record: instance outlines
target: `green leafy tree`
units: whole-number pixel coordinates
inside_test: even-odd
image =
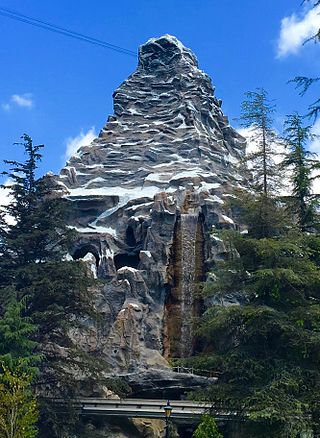
[[[24,371],[25,366],[22,362],[14,371],[2,364],[2,372],[0,372],[0,438],[33,438],[37,436],[37,430],[36,425],[38,418],[38,413],[37,404],[31,390],[31,384],[32,376]]]
[[[253,184],[252,188],[259,193],[262,192],[266,195],[275,187],[274,183],[277,177],[277,167],[275,166],[274,157],[277,153],[275,145],[279,140],[273,128],[273,115],[275,111],[275,105],[269,100],[267,92],[261,88],[254,92],[250,91],[246,93],[246,100],[242,103],[240,120],[242,126],[251,130],[250,140],[255,146],[255,150],[247,154],[245,161],[253,175]]]
[[[213,417],[209,415],[204,415],[201,420],[200,424],[197,427],[193,434],[193,438],[223,438],[223,435],[219,432],[215,421]]]
[[[317,176],[313,176],[313,171],[320,169],[320,163],[315,154],[309,152],[306,148],[308,141],[314,138],[312,131],[312,125],[304,126],[303,117],[296,113],[288,116],[285,122],[284,138],[289,151],[286,157],[282,163],[282,167],[291,169],[291,176],[293,203],[293,212],[297,215],[299,227],[303,231],[312,230],[316,224],[318,215],[316,210],[319,203],[318,196],[313,194],[312,187],[312,183]]]

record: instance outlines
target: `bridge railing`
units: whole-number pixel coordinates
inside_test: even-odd
[[[206,377],[211,378],[217,378],[221,375],[220,374],[219,372],[215,372],[203,370],[191,367],[179,366],[173,366],[172,369],[174,372],[188,374],[197,375]]]
[[[72,403],[80,415],[108,416],[146,418],[164,418],[164,410],[167,400],[157,399],[109,399],[89,397],[72,400]],[[176,420],[191,421],[194,419],[198,419],[205,413],[209,413],[217,419],[228,420],[241,417],[245,418],[247,415],[240,410],[222,405],[190,400],[169,400],[172,407],[172,418]],[[52,399],[57,411],[64,412],[66,407],[66,401],[61,399]]]
[[[85,398],[79,400],[79,406],[81,415],[113,415],[129,417],[164,418],[164,407],[166,404],[166,400],[148,399],[119,399],[121,400]],[[172,417],[176,419],[185,419],[199,418],[205,413],[211,413],[215,418],[228,419],[238,416],[238,412],[233,409],[229,409],[223,406],[216,406],[211,403],[188,400],[169,400],[172,407]]]

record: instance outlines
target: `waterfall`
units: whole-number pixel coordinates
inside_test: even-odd
[[[183,213],[178,217],[176,222],[169,266],[168,269],[169,288],[166,302],[164,322],[164,355],[167,359],[181,357],[188,357],[192,355],[195,347],[195,337],[193,331],[193,318],[200,315],[201,311],[201,301],[197,296],[197,291],[198,283],[204,280],[204,241],[203,226],[199,216],[199,212],[192,211]]]
[[[180,285],[181,327],[181,357],[189,357],[192,353],[193,340],[192,325],[192,321],[194,316],[193,307],[196,289],[196,244],[198,217],[198,213],[189,213],[185,214],[181,214],[181,226],[180,230],[181,234],[181,276]]]

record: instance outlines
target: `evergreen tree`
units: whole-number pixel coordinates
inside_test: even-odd
[[[254,92],[250,91],[246,93],[247,100],[242,103],[240,120],[242,126],[251,130],[250,142],[255,145],[255,150],[247,155],[245,161],[253,175],[253,189],[259,193],[263,192],[266,197],[275,187],[274,183],[277,176],[277,170],[274,162],[274,158],[277,153],[276,148],[276,144],[279,140],[273,128],[273,115],[275,111],[275,105],[269,100],[267,92],[263,89],[258,89]]]
[[[0,211],[0,235],[1,236],[5,234],[5,231],[7,227],[7,223],[6,223],[4,215],[2,211]],[[2,242],[0,237],[0,251],[1,251]],[[0,186],[1,188],[1,184]]]
[[[195,359],[197,365],[220,372],[218,383],[200,394],[200,400],[204,398],[231,411],[237,412],[238,416],[233,417],[240,422],[244,421],[246,438],[260,437],[270,438],[295,437],[306,430],[314,428],[318,430],[319,403],[316,399],[320,389],[318,363],[319,359],[320,337],[316,329],[311,332],[309,324],[316,325],[319,321],[320,309],[318,305],[309,309],[297,308],[289,314],[266,306],[250,305],[224,307],[215,305],[205,315],[202,324],[201,332],[207,341],[206,347],[207,353]]]
[[[320,81],[320,77],[313,77],[313,78],[302,76],[297,76],[290,82],[294,82],[296,84],[296,88],[300,89],[299,95],[304,96],[310,87]],[[320,111],[320,98],[309,105],[308,110],[307,116],[316,120],[319,115]]]
[[[249,226],[248,235],[241,235],[236,232],[225,231],[220,234],[230,255],[228,260],[217,264],[213,272],[215,281],[208,281],[204,290],[209,300],[223,305],[212,305],[201,318],[199,334],[203,339],[204,346],[202,354],[188,360],[195,368],[219,372],[219,382],[196,395],[201,399],[205,399],[238,413],[238,418],[246,438],[260,437],[271,438],[294,437],[311,430],[320,432],[318,393],[320,389],[319,353],[320,349],[319,321],[320,317],[320,236],[288,230],[268,238],[254,238]],[[224,305],[231,297],[237,298],[240,305]],[[253,218],[255,212],[246,212]]]
[[[19,302],[15,299],[13,297],[6,307],[3,316],[0,320],[0,363],[4,363],[11,371],[17,369],[18,365],[21,371],[23,366],[28,375],[34,376],[38,374],[38,370],[37,366],[41,359],[40,355],[35,352],[38,345],[32,338],[38,328],[32,323],[31,317],[23,316],[23,312],[25,311],[25,303],[22,301]]]
[[[63,259],[74,239],[74,232],[66,227],[64,203],[60,196],[59,188],[49,176],[37,180],[36,173],[43,145],[35,146],[29,136],[24,135],[22,145],[27,157],[25,162],[9,161],[5,162],[11,167],[5,174],[13,181],[10,190],[14,200],[12,204],[2,209],[3,213],[9,214],[13,219],[13,225],[9,225],[0,231],[1,248],[2,256],[0,260],[0,298],[3,308],[16,297],[18,301],[23,300],[26,304],[22,317],[30,318],[37,327],[36,331],[29,333],[30,339],[38,344],[42,360],[39,366],[41,372],[36,383],[38,393],[69,400],[76,397],[80,389],[100,376],[99,361],[88,356],[72,338],[72,334],[83,327],[82,321],[94,317],[93,299],[90,291],[93,281],[84,265],[76,261],[67,261]],[[41,410],[41,425],[40,434],[60,437],[62,429],[68,430],[71,421],[76,422],[76,414],[70,411],[69,421],[65,413],[62,420],[56,413],[54,407],[40,396]]]
[[[317,302],[320,297],[320,280],[319,259],[314,257],[319,251],[320,238],[316,236],[309,236],[293,232],[280,238],[258,239],[240,235],[236,232],[225,231],[220,235],[229,251],[229,260],[217,263],[213,271],[219,281],[206,283],[205,293],[223,296],[235,290],[239,293],[248,301],[257,305],[267,305],[282,310],[292,309],[298,306],[302,306]]]
[[[297,214],[299,226],[302,231],[311,230],[315,225],[317,221],[317,214],[316,209],[319,202],[318,197],[312,193],[312,184],[315,177],[313,177],[313,171],[320,169],[319,159],[315,159],[316,155],[306,150],[307,142],[313,138],[312,131],[312,126],[304,126],[302,117],[296,113],[288,116],[285,122],[284,139],[290,151],[282,163],[283,168],[291,167],[292,175],[291,177],[293,202],[294,200],[293,211]]]
[[[248,236],[259,239],[263,238],[274,237],[282,235],[290,228],[292,228],[292,215],[276,197],[262,193],[254,194],[248,191],[239,189],[234,191],[235,197],[230,199],[229,203],[234,215],[240,217],[240,222],[243,222],[248,228]]]
[[[7,225],[0,236],[4,253],[1,262],[3,271],[15,271],[32,263],[43,263],[47,261],[61,260],[71,240],[72,232],[65,227],[64,219],[63,204],[59,198],[59,188],[47,178],[36,179],[36,172],[41,156],[40,151],[43,145],[35,146],[29,136],[23,135],[23,143],[16,143],[24,148],[27,158],[25,162],[11,161],[4,161],[10,166],[10,170],[2,173],[12,180],[9,190],[13,200],[8,206],[2,207],[2,214],[7,213],[12,219],[13,225]],[[16,282],[17,276],[13,275]]]

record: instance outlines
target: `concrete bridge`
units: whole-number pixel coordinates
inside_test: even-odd
[[[113,399],[91,398],[84,398],[77,401],[77,407],[79,405],[80,415],[84,415],[128,417],[159,418],[165,419],[164,407],[168,400],[144,399]],[[170,404],[172,408],[171,418],[175,420],[197,420],[205,413],[209,412],[217,419],[226,420],[230,420],[238,416],[237,412],[223,408],[216,408],[207,403],[184,400],[170,400]]]

